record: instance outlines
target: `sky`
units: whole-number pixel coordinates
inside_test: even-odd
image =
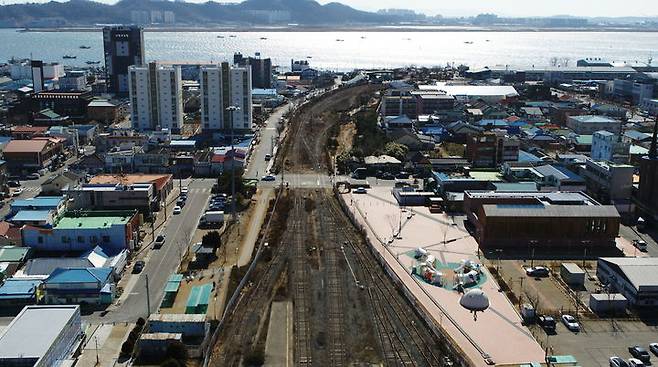
[[[337,1],[358,9],[372,11],[384,8],[401,8],[412,9],[430,15],[440,14],[446,16],[461,16],[476,15],[480,13],[493,13],[503,16],[541,16],[562,15],[585,16],[589,17],[602,16],[658,16],[658,0],[520,0],[407,0],[403,1],[397,0],[318,0],[321,4]],[[0,0],[0,4],[4,4],[28,2],[44,2],[49,0]],[[240,2],[243,0],[214,0],[220,2]],[[109,3],[113,3],[119,0],[94,0]],[[185,0],[195,2],[204,2],[208,0]]]

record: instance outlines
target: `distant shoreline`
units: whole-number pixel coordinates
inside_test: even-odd
[[[377,26],[329,27],[296,26],[264,27],[260,26],[254,27],[184,27],[144,27],[145,32],[234,32],[238,33],[265,32],[506,32],[560,33],[567,32],[598,33],[607,32],[650,33],[658,32],[658,28],[647,29],[629,28],[543,28],[511,27],[479,27],[439,26]],[[100,32],[103,27],[77,27],[23,28],[4,28],[7,29],[14,29],[18,32]]]

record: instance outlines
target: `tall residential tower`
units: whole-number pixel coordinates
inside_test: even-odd
[[[250,67],[239,67],[231,66],[227,61],[219,65],[205,65],[201,67],[200,77],[201,95],[201,126],[204,131],[227,130],[231,128],[231,113],[226,109],[230,106],[236,106],[240,109],[233,113],[233,128],[240,131],[251,130],[253,122],[252,115],[252,103],[251,94],[252,90],[251,71]]]
[[[131,26],[112,26],[103,28],[104,55],[105,59],[107,88],[108,92],[124,97],[128,95],[129,90],[128,69],[131,65],[145,65],[143,30],[141,27]]]
[[[179,131],[183,123],[183,111],[182,88],[181,70],[180,66],[160,65],[156,63],[150,63],[144,66],[129,66],[129,91],[131,106],[131,121],[133,129],[141,131],[150,130],[158,130],[167,128],[175,132]]]

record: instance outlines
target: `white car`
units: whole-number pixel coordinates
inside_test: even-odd
[[[182,187],[180,191],[181,191],[181,193],[187,194],[189,190],[187,186],[183,187]]]
[[[176,215],[181,213],[182,212],[182,208],[179,206],[175,206],[173,210],[173,214]]]
[[[630,358],[628,361],[628,363],[629,367],[644,367],[646,366],[643,362],[638,359],[634,358]]]
[[[579,324],[573,316],[566,314],[565,314],[561,316],[561,319],[564,325],[571,331],[577,332],[580,331],[580,326]]]
[[[612,367],[628,367],[628,363],[623,359],[622,358],[617,356],[614,356],[609,358],[609,366]]]
[[[21,195],[23,192],[23,188],[19,187],[19,188],[14,189],[12,193],[12,196],[16,197],[17,196]]]
[[[263,181],[274,181],[276,180],[276,176],[272,175],[273,174],[269,174],[264,176],[260,179]]]

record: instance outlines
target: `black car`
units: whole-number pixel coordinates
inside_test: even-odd
[[[381,176],[381,179],[386,180],[392,180],[396,177],[391,173],[389,172],[384,172]]]
[[[648,352],[645,348],[636,345],[628,348],[629,353],[634,357],[640,360],[645,363],[649,363],[650,359],[650,356]]]
[[[185,205],[186,201],[186,200],[181,198],[176,201],[176,205],[182,207]]]
[[[135,274],[141,273],[145,265],[145,262],[140,260],[141,261],[138,261],[134,264],[132,272]]]
[[[21,185],[19,181],[15,180],[10,180],[12,181],[8,181],[7,184],[8,186],[13,188],[20,187]]]

